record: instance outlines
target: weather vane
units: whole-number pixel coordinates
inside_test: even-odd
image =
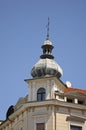
[[[50,20],[48,16],[48,23],[46,27],[47,27],[47,39],[49,39],[49,30]]]

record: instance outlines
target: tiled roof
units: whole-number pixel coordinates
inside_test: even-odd
[[[79,89],[75,88],[65,88],[64,91],[64,93],[73,92],[77,92],[82,94],[86,96],[86,90]]]

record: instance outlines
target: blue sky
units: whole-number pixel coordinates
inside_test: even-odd
[[[50,17],[50,38],[54,46],[53,54],[57,62],[63,69],[63,75],[61,79],[65,84],[66,81],[70,81],[75,88],[86,89],[86,0],[0,0],[0,90],[0,119],[5,119],[6,112],[9,106],[11,105],[15,105],[18,100],[19,97],[23,97],[27,95],[28,93],[28,87],[26,83],[25,84],[24,79],[31,78],[30,72],[33,65],[38,61],[40,56],[42,53],[41,46],[44,42],[46,38],[46,34],[47,32],[46,28],[47,22],[48,17]]]

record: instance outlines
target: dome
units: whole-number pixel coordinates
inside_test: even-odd
[[[46,58],[47,59],[40,59],[34,66],[31,71],[31,75],[34,77],[41,77],[49,75],[53,76],[57,76],[59,79],[63,73],[62,69],[61,68],[56,62],[55,60]]]
[[[46,41],[45,39],[44,45],[52,45],[52,43],[48,38]]]
[[[43,49],[43,53],[40,57],[40,59],[33,67],[31,71],[31,74],[33,78],[38,77],[48,76],[46,75],[50,76],[57,76],[59,79],[63,73],[62,69],[61,68],[56,62],[54,59],[54,56],[52,54],[52,49],[55,47],[51,44],[53,43],[48,39],[46,39],[46,40],[42,46],[40,47]]]

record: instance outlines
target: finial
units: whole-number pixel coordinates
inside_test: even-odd
[[[48,16],[48,23],[46,27],[47,27],[47,39],[49,39],[49,30],[50,20]]]

